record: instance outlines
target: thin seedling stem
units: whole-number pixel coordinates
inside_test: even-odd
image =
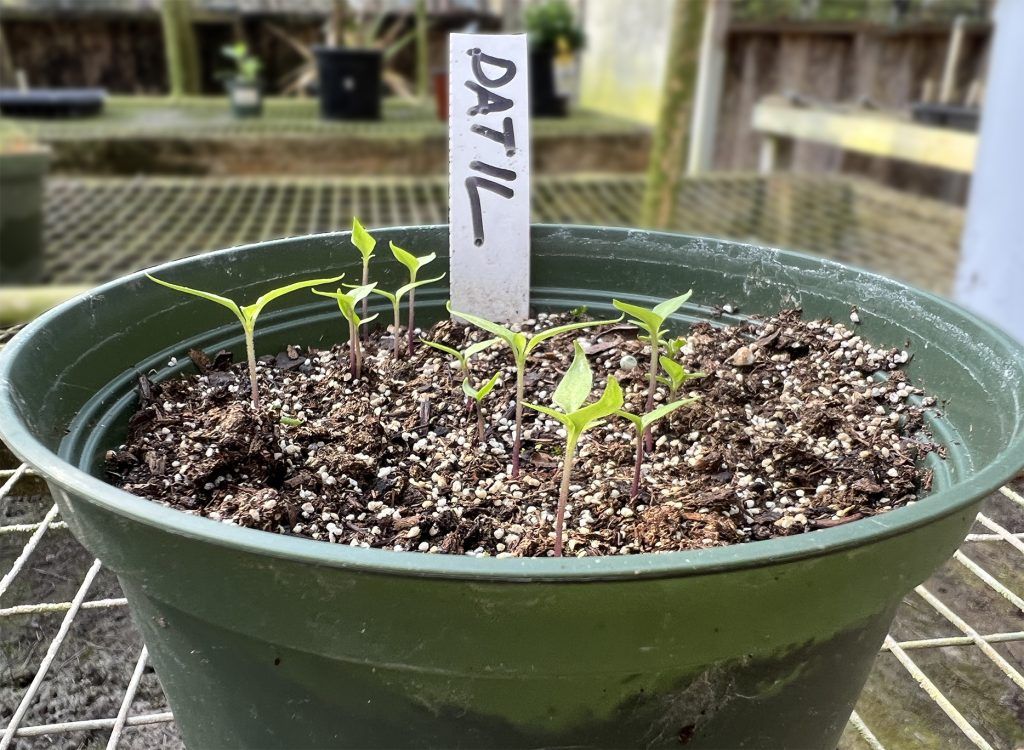
[[[353,326],[349,322],[349,366],[350,372],[354,377],[358,377],[356,374],[357,370],[356,353],[356,332]]]
[[[368,260],[364,260],[362,271],[362,285],[364,286],[368,285],[369,271],[369,264]],[[362,301],[362,318],[368,318],[368,298],[364,297]],[[367,338],[369,335],[368,328],[366,332]]]
[[[556,515],[556,522],[554,555],[558,558],[562,556],[565,513],[571,479],[571,474],[575,461],[577,439],[570,435],[566,449],[558,505]],[[543,519],[543,510],[541,510],[541,519]]]
[[[253,408],[259,410],[261,405],[258,388],[257,375],[257,368],[254,347],[254,331],[246,328],[244,332],[247,352],[247,356],[251,387],[251,397]]]
[[[641,477],[642,464],[644,455],[644,435],[638,431],[637,438],[636,458],[631,488],[630,499],[635,500],[638,496]],[[648,426],[648,435],[650,430]]]
[[[409,291],[408,314],[408,320],[407,343],[406,351],[409,356],[412,356],[414,345],[414,316],[415,294],[415,287]]]
[[[481,444],[485,444],[485,424],[483,414],[482,403],[477,402],[476,407],[476,411],[478,435],[478,439]]]
[[[649,384],[645,411],[649,412],[653,409],[655,392],[657,387],[657,372],[659,360],[659,345],[658,340],[653,331],[650,336],[651,354],[649,380]],[[653,441],[651,429],[649,426],[645,431],[644,440],[648,451],[653,451]]]
[[[393,356],[396,361],[400,358],[400,337],[399,333],[400,327],[400,317],[399,302],[396,296],[394,303],[393,304],[394,322],[393,335]]]
[[[525,393],[525,366],[519,366],[517,370],[516,397],[515,416],[515,430],[512,460],[512,479],[518,478],[520,471],[520,461],[523,415],[523,404]]]

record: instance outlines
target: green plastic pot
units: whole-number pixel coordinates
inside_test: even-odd
[[[43,245],[44,184],[52,153],[48,148],[36,146],[23,151],[0,152],[0,284],[27,284],[38,283],[42,269]]]
[[[74,535],[117,574],[189,747],[603,747],[834,748],[903,595],[949,557],[966,535],[981,501],[1024,464],[1024,350],[1007,336],[950,303],[878,276],[814,258],[747,245],[639,231],[574,227],[533,228],[533,303],[540,309],[588,308],[603,315],[612,294],[640,300],[666,297],[693,286],[696,301],[675,318],[680,326],[713,316],[713,306],[731,302],[747,315],[800,304],[809,316],[845,318],[856,303],[863,322],[858,331],[876,343],[913,348],[910,376],[948,405],[932,427],[950,448],[947,462],[935,461],[935,491],[926,500],[875,518],[793,537],[697,552],[581,559],[483,559],[353,548],[235,527],[172,510],[117,490],[100,480],[103,451],[120,441],[133,406],[137,372],[169,377],[185,370],[189,346],[242,348],[238,324],[205,301],[160,289],[135,273],[53,309],[22,331],[0,355],[0,438],[45,476]],[[160,266],[158,276],[247,300],[282,281],[344,271],[358,277],[359,260],[346,234],[330,234],[236,248]],[[329,345],[345,336],[336,310],[309,295],[292,295],[262,314],[256,340],[261,353],[276,352],[288,342]],[[447,249],[446,227],[383,229],[376,236],[422,253]],[[423,319],[440,316],[446,289],[416,295]],[[381,256],[374,267],[384,286],[395,286],[401,269]]]

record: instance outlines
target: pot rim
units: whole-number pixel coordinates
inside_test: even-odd
[[[34,334],[89,296],[114,290],[125,282],[202,258],[208,259],[253,248],[294,242],[302,238],[286,239],[243,245],[179,259],[115,279],[62,303],[32,321],[0,351],[0,437],[18,457],[36,469],[47,482],[94,505],[137,522],[236,551],[316,565],[357,570],[368,573],[467,580],[525,582],[537,580],[575,582],[599,580],[622,580],[703,575],[777,564],[826,555],[907,533],[961,511],[1009,481],[1024,464],[1024,423],[1020,423],[1005,448],[978,471],[912,505],[839,526],[791,536],[701,550],[576,558],[481,558],[459,555],[404,553],[381,549],[353,547],[235,526],[172,509],[115,487],[70,464],[35,438],[19,418],[9,375],[12,363],[20,355],[28,356]],[[944,309],[947,314],[967,320],[984,330],[989,342],[1013,353],[1024,364],[1024,347],[1001,330],[946,299],[868,271],[855,269],[857,273],[883,280]],[[642,231],[628,228],[534,224],[532,230],[574,230],[630,233]],[[788,250],[772,249],[781,256],[850,268],[834,261]],[[386,232],[444,228],[448,225],[379,228]],[[699,237],[689,234],[643,231],[653,237]],[[331,232],[313,236],[347,237],[350,232]],[[738,246],[759,247],[748,243],[732,243]]]

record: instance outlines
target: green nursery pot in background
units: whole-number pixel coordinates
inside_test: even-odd
[[[240,119],[261,117],[263,109],[263,100],[261,86],[256,82],[251,82],[240,79],[235,79],[227,82],[227,87],[231,109],[233,116]]]
[[[491,559],[358,549],[230,526],[190,515],[129,495],[100,481],[103,451],[120,442],[134,405],[136,374],[156,369],[161,378],[186,370],[188,347],[243,349],[238,325],[198,298],[166,294],[136,273],[58,307],[29,326],[0,354],[0,438],[45,476],[75,537],[117,574],[189,747],[551,747],[834,748],[903,595],[949,557],[968,531],[980,502],[1024,464],[1024,350],[1007,336],[946,301],[886,279],[819,259],[749,245],[631,230],[544,226],[533,229],[533,304],[539,309],[587,308],[601,316],[613,294],[640,302],[696,290],[676,325],[714,318],[716,305],[734,304],[743,315],[768,314],[799,304],[808,316],[842,319],[857,305],[865,339],[915,352],[907,370],[915,381],[947,406],[931,425],[950,450],[948,460],[935,463],[935,491],[921,502],[877,517],[802,535],[698,552],[582,559]],[[347,234],[330,234],[236,248],[160,266],[157,276],[248,300],[285,280],[359,271]],[[329,346],[343,336],[335,310],[317,300],[293,294],[261,317],[256,342],[260,354],[279,351],[287,342]],[[418,253],[446,252],[446,227],[382,229],[374,234]],[[418,294],[423,319],[442,315],[446,289]],[[381,259],[374,278],[393,285],[401,269]]]
[[[0,284],[38,284],[42,268],[43,248],[44,185],[52,154],[48,148],[35,145],[19,151],[0,151],[0,249]]]

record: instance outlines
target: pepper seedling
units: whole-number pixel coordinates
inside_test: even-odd
[[[670,393],[670,399],[674,399],[679,389],[689,380],[706,377],[706,373],[702,372],[691,373],[682,365],[670,357],[661,356],[659,360],[663,371],[665,372],[665,376],[658,376],[658,382],[668,386]]]
[[[314,294],[335,299],[342,314],[348,323],[350,349],[349,353],[350,371],[355,379],[361,378],[362,362],[362,355],[359,331],[359,327],[377,318],[379,313],[364,319],[360,317],[356,311],[357,303],[365,298],[375,286],[376,282],[370,284],[353,288],[350,292],[344,292],[339,289],[333,293],[312,289]]]
[[[212,293],[164,281],[147,274],[147,279],[173,290],[199,297],[219,304],[227,308],[236,315],[242,326],[245,339],[251,387],[251,397],[253,408],[260,409],[254,342],[255,323],[260,313],[269,302],[294,291],[319,285],[336,282],[343,278],[344,274],[335,277],[316,279],[290,284],[270,291],[262,295],[252,305],[240,306],[231,299]]]
[[[422,280],[404,285],[393,293],[375,287],[371,291],[375,294],[385,297],[392,305],[394,319],[393,330],[393,356],[397,359],[400,355],[400,339],[399,335],[400,323],[400,304],[403,297],[408,293],[421,286],[441,280],[447,274],[441,274],[440,276],[430,279]]]
[[[361,283],[364,287],[369,284],[369,263],[373,256],[376,241],[354,216],[351,235],[351,241],[360,253],[362,258],[362,272]],[[366,319],[368,311],[368,300],[364,297],[362,301],[362,317]]]
[[[562,556],[564,520],[572,470],[575,462],[577,443],[583,432],[602,423],[605,418],[617,413],[623,405],[623,393],[617,380],[610,375],[602,396],[593,404],[583,405],[590,395],[593,385],[593,375],[580,341],[576,340],[574,344],[575,353],[572,363],[551,397],[558,410],[527,402],[527,407],[554,418],[564,426],[566,433],[566,445],[564,453],[563,470],[556,519],[555,556]],[[542,523],[544,511],[539,511]]]
[[[435,341],[420,339],[421,343],[425,344],[435,349],[451,356],[459,365],[460,372],[464,378],[468,378],[470,374],[469,365],[469,361],[472,356],[485,350],[499,341],[498,337],[472,344],[463,351],[459,351],[453,348]]]
[[[653,424],[662,419],[681,407],[691,404],[700,398],[695,396],[690,398],[672,402],[658,407],[652,411],[642,415],[638,415],[622,410],[618,411],[616,415],[631,421],[636,428],[636,457],[632,482],[630,498],[634,499],[638,496],[644,450],[644,437],[648,432]]]
[[[522,432],[522,412],[524,400],[526,360],[531,351],[544,341],[553,337],[570,331],[584,328],[617,323],[622,319],[599,321],[586,321],[556,326],[534,333],[529,339],[522,332],[514,332],[503,326],[480,317],[453,310],[449,299],[445,307],[451,315],[461,318],[504,341],[512,351],[517,372],[516,386],[515,430],[512,460],[512,479],[519,476]]]
[[[648,394],[645,411],[649,412],[653,409],[654,395],[656,390],[659,360],[663,338],[665,321],[681,307],[691,296],[692,289],[684,294],[664,301],[650,309],[612,299],[613,306],[632,318],[629,322],[647,333],[651,351]],[[649,431],[646,438],[649,451],[652,447]]]
[[[418,273],[421,268],[433,261],[436,257],[435,253],[417,257],[390,242],[391,251],[395,258],[409,270],[410,278],[409,284],[407,284],[409,297],[408,310],[407,343],[406,350],[409,355],[413,353],[414,339],[415,290],[417,286],[416,279]]]
[[[468,376],[462,381],[462,388],[467,397],[471,399],[475,402],[475,407],[477,422],[478,441],[482,444],[485,442],[485,426],[482,402],[497,384],[501,371],[497,372],[486,382],[478,389],[474,389],[471,385]]]

